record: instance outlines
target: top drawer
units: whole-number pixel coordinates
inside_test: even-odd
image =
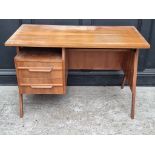
[[[15,58],[15,63],[17,68],[21,68],[22,69],[31,67],[35,68],[36,67],[45,67],[52,68],[54,70],[62,70],[62,62],[56,63],[58,62],[36,62],[30,61],[32,62],[27,61],[23,62],[25,61],[16,61],[16,60]]]

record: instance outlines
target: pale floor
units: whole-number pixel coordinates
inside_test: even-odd
[[[16,86],[0,86],[0,134],[155,134],[155,87],[137,87],[136,110],[136,116],[134,120],[130,120],[131,95],[130,90],[127,86],[122,90],[118,87],[102,87],[104,86],[94,87],[90,86],[86,87],[74,87],[68,87],[68,91],[66,96],[60,95],[24,95],[24,118],[20,120],[18,113],[18,90]]]

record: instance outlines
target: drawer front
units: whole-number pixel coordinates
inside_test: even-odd
[[[58,78],[53,79],[51,78],[23,78],[23,77],[19,79],[19,84],[63,84],[63,80]]]
[[[16,67],[50,67],[54,69],[52,70],[62,70],[62,63],[60,62],[56,63],[58,62],[52,62],[54,63],[50,62],[31,62],[19,61],[14,62],[16,63]]]
[[[58,78],[62,79],[63,75],[63,74],[62,70],[52,70],[51,68],[51,70],[47,68],[29,68],[21,69],[19,66],[17,69],[19,78],[40,78],[53,79]]]
[[[21,93],[30,94],[64,94],[64,87],[62,86],[58,86],[44,85],[30,85],[26,86],[22,85],[24,86],[20,86],[20,89]]]

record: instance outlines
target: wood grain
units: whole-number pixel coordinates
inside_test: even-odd
[[[70,69],[77,70],[81,69],[100,70],[122,70],[122,64],[124,61],[124,60],[130,51],[129,49],[66,49],[66,50],[68,53],[69,60],[69,64],[68,68]]]
[[[140,33],[138,31],[135,27],[131,26],[67,26],[45,25],[40,25],[24,24],[6,41],[5,45],[8,46],[34,47],[54,47],[75,48],[149,48],[150,46]]]

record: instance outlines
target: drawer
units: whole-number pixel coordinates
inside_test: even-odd
[[[21,77],[19,80],[19,84],[63,84],[63,79],[55,78],[56,79],[50,78],[27,78]]]
[[[41,67],[43,68],[39,67],[40,68],[36,67],[30,68],[26,67],[22,68],[24,67],[18,67],[17,70],[19,78],[40,78],[53,79],[58,78],[62,79],[63,75],[63,74],[62,70],[53,70],[52,68],[48,67]]]
[[[62,70],[62,63],[60,62],[40,62],[26,61],[15,61],[17,69],[19,67],[50,67],[54,70]]]
[[[64,94],[64,87],[61,85],[21,85],[20,87],[20,91],[21,93],[30,94]]]

